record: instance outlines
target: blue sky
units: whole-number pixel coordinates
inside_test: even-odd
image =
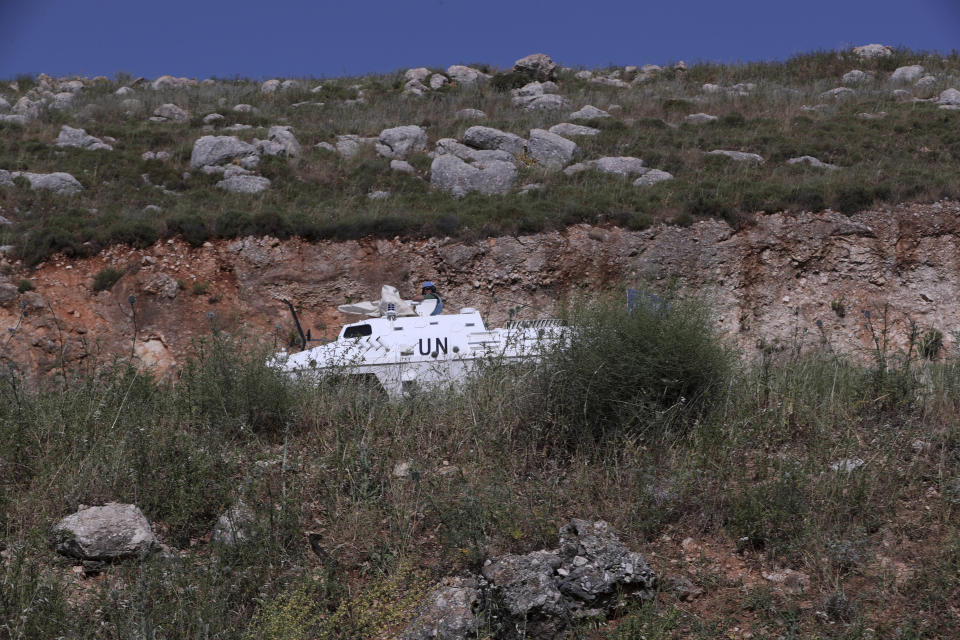
[[[539,0],[316,0],[312,2],[285,0],[160,0],[0,0],[0,79],[23,73],[111,75],[120,71],[151,77],[167,73],[202,78],[211,76],[230,77],[334,76],[388,71],[411,66],[447,66],[455,63],[486,62],[504,68],[527,53],[544,52],[566,66],[599,66],[707,60],[721,62],[784,59],[796,53],[876,42],[947,53],[960,49],[960,0],[801,0],[687,1]]]

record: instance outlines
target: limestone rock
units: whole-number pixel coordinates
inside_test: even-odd
[[[238,501],[219,517],[210,538],[211,543],[232,547],[252,538],[256,524],[256,517],[252,510],[242,501]]]
[[[54,527],[57,552],[80,560],[112,560],[125,557],[140,556],[147,553],[159,544],[150,527],[150,524],[139,508],[131,504],[109,503],[103,506],[86,508],[64,518]]]
[[[268,188],[271,184],[269,179],[260,176],[246,175],[236,175],[224,179],[218,182],[216,186],[232,193],[253,194],[261,192]]]
[[[813,156],[806,155],[804,156],[796,157],[788,159],[786,163],[790,165],[805,164],[817,168],[821,168],[831,170],[836,170],[840,168],[836,165],[823,162]]]
[[[301,154],[301,146],[292,132],[292,127],[288,126],[281,126],[271,126],[268,133],[269,140],[280,147],[281,151],[278,155],[283,155],[289,158],[298,158]]]
[[[558,135],[567,137],[574,136],[593,136],[599,134],[600,130],[595,128],[569,123],[560,123],[549,128],[549,131]]]
[[[844,84],[858,84],[867,81],[869,78],[868,74],[860,70],[855,69],[846,73],[842,76],[841,81]]]
[[[61,111],[68,109],[72,104],[76,95],[70,92],[62,92],[54,95],[49,103],[49,108],[54,110]]]
[[[685,122],[692,124],[702,124],[716,122],[719,118],[716,116],[704,113],[693,113],[695,114],[690,114],[685,117]]]
[[[325,150],[331,152],[336,153],[337,151],[336,147],[332,144],[328,142],[323,141],[316,144],[315,148]]]
[[[378,138],[368,137],[363,137],[351,134],[337,136],[335,146],[338,153],[345,158],[349,158],[357,154],[360,150],[361,146],[372,145],[378,141]]]
[[[923,66],[919,65],[910,65],[897,68],[890,76],[890,81],[896,83],[913,83],[923,76],[925,70]]]
[[[661,182],[674,179],[674,176],[668,172],[656,169],[650,169],[633,182],[633,186],[639,187],[648,186]]]
[[[392,170],[411,174],[415,173],[414,167],[408,162],[404,160],[394,159],[390,161],[390,166]]]
[[[9,111],[11,106],[9,102],[2,96],[0,96],[0,113],[4,112]]]
[[[255,146],[240,140],[234,136],[203,136],[194,143],[190,163],[191,169],[198,169],[205,166],[223,164],[237,158],[254,155],[258,152]]]
[[[761,156],[757,154],[732,150],[713,150],[707,153],[710,155],[718,155],[727,157],[738,162],[751,162],[761,164],[765,161]]]
[[[254,113],[258,110],[254,106],[245,103],[241,103],[234,106],[232,109],[234,112],[243,113]]]
[[[501,195],[509,192],[517,178],[517,168],[513,162],[493,157],[484,158],[480,156],[470,163],[452,154],[442,154],[435,157],[431,166],[431,187],[449,192],[455,197],[461,197],[471,190],[486,195]]]
[[[701,88],[702,92],[706,94],[717,94],[719,93],[724,89],[719,85],[711,83],[704,83]]]
[[[152,89],[157,91],[164,90],[177,89],[195,85],[197,81],[183,77],[178,78],[170,75],[164,75],[155,79],[150,85]]]
[[[596,170],[602,172],[626,177],[632,174],[645,174],[649,169],[646,167],[641,159],[633,157],[603,157],[598,159],[572,165],[563,170],[566,175],[573,175],[582,171],[590,169]]]
[[[489,75],[483,73],[473,68],[461,65],[453,65],[447,68],[447,76],[453,81],[463,85],[472,85],[489,79]]]
[[[427,86],[417,80],[409,80],[404,87],[403,95],[421,96],[429,90]]]
[[[431,76],[431,71],[425,67],[416,68],[408,69],[404,74],[404,79],[407,81],[416,81],[422,83]]]
[[[571,120],[587,120],[610,117],[610,114],[591,105],[586,105],[586,106],[577,111],[574,112],[569,116]]]
[[[838,87],[824,92],[820,94],[820,98],[834,99],[838,99],[850,97],[856,94],[854,90],[848,87]]]
[[[953,88],[949,88],[940,93],[937,103],[941,105],[949,105],[960,106],[960,90]]]
[[[523,108],[528,111],[551,110],[559,110],[566,109],[569,105],[568,101],[560,95],[552,94],[544,94],[526,103]]]
[[[566,166],[579,151],[579,147],[573,142],[555,133],[541,129],[532,129],[530,133],[530,137],[527,146],[528,155],[534,159],[538,164],[548,168],[558,170]]]
[[[146,293],[153,295],[162,296],[171,299],[175,298],[179,292],[179,286],[176,280],[170,275],[163,273],[156,273],[147,279],[142,286],[142,290]]]
[[[416,617],[400,636],[400,640],[464,640],[475,635],[480,624],[474,610],[479,606],[480,594],[476,578],[450,578],[430,594],[419,610]]]
[[[114,95],[121,96],[125,96],[134,94],[136,92],[132,88],[124,86],[118,89],[114,92]]]
[[[384,200],[388,199],[390,196],[390,192],[382,190],[375,190],[368,193],[367,196],[368,199],[373,201]]]
[[[281,81],[278,79],[270,79],[262,82],[260,89],[261,93],[267,94],[271,94],[276,93],[279,89],[281,85]]]
[[[13,174],[9,171],[0,169],[0,187],[10,188],[15,186],[13,179]]]
[[[415,125],[406,125],[382,130],[375,145],[377,152],[382,156],[389,158],[404,158],[413,153],[425,150],[427,143],[427,134],[422,127]]]
[[[47,174],[43,174],[27,172],[11,172],[12,177],[21,176],[27,178],[32,189],[50,191],[57,195],[72,195],[84,189],[78,180],[68,173],[62,172],[56,172]]]
[[[549,56],[541,53],[529,55],[516,61],[513,67],[513,72],[526,76],[533,80],[545,81],[555,79],[556,75],[557,66]]]
[[[430,76],[429,83],[429,87],[434,90],[438,89],[449,83],[449,80],[442,74],[437,73]]]
[[[189,115],[184,109],[174,104],[168,103],[157,107],[154,111],[154,116],[179,123],[183,123],[189,121]]]
[[[204,124],[213,124],[220,121],[224,120],[226,118],[222,114],[216,113],[212,113],[204,116],[203,121]]]
[[[11,109],[11,113],[15,115],[19,115],[23,116],[29,120],[33,120],[39,118],[43,104],[40,100],[35,101],[26,96],[22,96]]]
[[[477,149],[488,150],[501,150],[515,155],[523,153],[527,147],[527,141],[517,135],[486,126],[474,126],[467,129],[463,137],[464,143]]]
[[[869,44],[867,45],[859,46],[853,48],[853,53],[858,56],[864,59],[870,59],[882,57],[890,57],[893,53],[893,49],[889,46],[878,44]]]
[[[26,126],[28,122],[28,118],[22,115],[0,114],[0,122],[3,122],[15,124],[22,126]]]
[[[100,139],[88,134],[85,130],[73,128],[66,125],[63,125],[56,141],[56,146],[61,147],[74,147],[91,150],[113,150],[111,146],[105,143]]]
[[[455,113],[455,118],[466,120],[487,120],[487,114],[479,109],[467,108],[459,110]]]

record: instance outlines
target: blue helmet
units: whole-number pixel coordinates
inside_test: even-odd
[[[436,289],[436,288],[435,284],[431,281],[424,281],[422,285],[421,289],[431,288]]]

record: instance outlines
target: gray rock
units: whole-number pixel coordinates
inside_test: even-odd
[[[373,201],[384,200],[388,199],[390,196],[390,192],[382,190],[376,190],[368,193],[367,195],[368,199]]]
[[[461,197],[471,190],[486,195],[502,195],[510,191],[517,177],[517,168],[513,162],[493,157],[484,158],[480,157],[469,163],[452,154],[442,154],[435,157],[431,166],[431,187],[451,193],[455,197]],[[486,152],[490,153],[504,153],[502,152]]]
[[[541,183],[531,183],[521,186],[518,190],[518,194],[524,195],[533,192],[537,191],[541,191],[546,187]]]
[[[8,188],[16,186],[13,180],[13,176],[10,171],[5,170],[0,170],[0,187],[4,187]]]
[[[252,539],[256,525],[256,517],[252,510],[242,501],[238,501],[219,517],[210,538],[211,543],[232,547]]]
[[[261,192],[268,188],[271,184],[269,179],[260,176],[246,175],[236,175],[225,179],[217,183],[217,187],[232,193],[253,194]]]
[[[23,116],[29,120],[33,120],[39,118],[43,104],[41,101],[35,101],[26,96],[22,96],[11,109],[11,113],[15,115],[19,115]]]
[[[889,79],[891,82],[898,83],[913,83],[923,76],[925,70],[923,66],[919,65],[910,65],[897,68],[891,75]]]
[[[357,154],[360,150],[361,146],[372,145],[378,141],[378,138],[368,137],[363,137],[350,134],[337,136],[335,146],[338,153],[345,158],[349,158]]]
[[[114,95],[121,96],[125,96],[134,94],[136,92],[132,88],[128,87],[121,87],[114,92]]]
[[[557,66],[549,56],[541,53],[529,55],[516,61],[513,67],[513,72],[523,75],[533,80],[545,81],[555,79],[556,75]]]
[[[121,101],[120,105],[129,112],[135,112],[141,110],[144,104],[138,99],[129,98]]]
[[[268,133],[269,140],[280,147],[281,151],[278,155],[283,155],[289,158],[298,158],[301,154],[301,146],[292,132],[292,127],[288,126],[281,126],[271,126]]]
[[[150,527],[149,523],[139,508],[131,504],[109,503],[103,506],[85,508],[60,520],[54,528],[56,552],[81,560],[110,560],[134,556],[142,556],[158,546],[158,542]]]
[[[148,278],[143,284],[142,288],[145,293],[165,297],[171,299],[175,298],[179,292],[179,286],[176,280],[170,275],[163,273],[156,273]]]
[[[438,89],[449,83],[449,80],[443,75],[438,73],[430,76],[429,83],[429,87],[434,90]]]
[[[824,92],[820,94],[820,98],[834,99],[838,99],[850,97],[856,94],[854,90],[847,87],[838,87]]]
[[[803,156],[791,158],[786,161],[787,165],[806,164],[816,168],[820,168],[830,170],[836,170],[840,168],[836,165],[823,162],[812,156],[806,155]]]
[[[223,131],[242,131],[249,130],[255,128],[251,125],[238,123],[223,128]]]
[[[212,124],[224,120],[224,116],[218,113],[212,113],[204,116],[203,121],[204,124]]]
[[[390,161],[390,166],[392,170],[411,174],[415,173],[414,167],[408,162],[404,160],[394,159]]]
[[[858,84],[867,81],[869,78],[868,74],[860,70],[855,69],[846,73],[842,76],[841,81],[844,84]]]
[[[3,122],[15,124],[22,126],[26,126],[28,122],[28,117],[21,115],[1,114],[0,117],[0,122]]]
[[[757,154],[732,150],[713,150],[708,153],[708,155],[719,155],[727,157],[738,162],[753,162],[759,164],[763,164],[764,160],[761,156]]]
[[[717,94],[719,93],[724,89],[719,85],[711,83],[704,83],[701,88],[702,92],[706,94]]]
[[[382,130],[375,145],[377,152],[382,156],[389,158],[404,158],[413,153],[425,150],[427,143],[427,135],[424,129],[415,125],[407,125]]]
[[[224,167],[222,174],[224,178],[228,178],[236,176],[242,176],[253,175],[252,171],[244,167],[235,164],[231,164]]]
[[[593,136],[599,134],[600,130],[595,128],[569,123],[560,123],[549,128],[549,131],[556,134],[567,137],[574,136]]]
[[[4,282],[0,284],[0,306],[9,307],[18,299],[19,294],[18,287],[8,282]]]
[[[568,164],[579,151],[579,147],[573,142],[555,133],[541,129],[532,129],[530,133],[530,137],[527,146],[527,153],[538,164],[547,168],[557,170],[561,169]]]
[[[912,99],[912,95],[910,91],[903,89],[896,89],[891,92],[891,95],[898,99],[902,101]]]
[[[882,57],[887,57],[891,56],[893,52],[892,47],[879,44],[869,44],[867,45],[859,46],[853,48],[853,53],[858,56],[864,59],[872,59]]]
[[[949,88],[940,93],[936,104],[945,105],[951,105],[960,106],[960,90],[953,88]]]
[[[278,79],[269,79],[261,84],[260,91],[265,94],[271,94],[276,93],[279,89],[281,85],[281,81]]]
[[[83,189],[82,185],[70,173],[59,172],[44,174],[25,172],[12,172],[10,176],[14,177],[21,176],[27,178],[30,183],[31,189],[50,191],[57,195],[71,195],[77,193]]]
[[[480,603],[480,594],[475,578],[450,578],[430,594],[418,611],[416,617],[400,636],[400,640],[464,640],[475,635],[478,631],[480,623],[475,612]]]
[[[254,113],[258,111],[254,106],[245,103],[241,103],[234,106],[232,109],[234,112],[243,113]]]
[[[487,80],[490,76],[470,67],[459,65],[453,65],[447,68],[447,76],[453,81],[463,85],[472,85]]]
[[[430,89],[418,80],[410,80],[405,84],[403,93],[405,95],[421,96]]]
[[[506,151],[498,150],[478,150],[467,146],[453,139],[446,138],[437,141],[435,151],[435,156],[446,155],[452,155],[462,160],[471,162],[476,161],[491,161],[496,160],[516,164],[516,157],[512,154]]]
[[[61,111],[68,109],[72,104],[76,95],[69,92],[63,92],[55,94],[49,104],[49,108],[54,110]]]
[[[583,80],[588,80],[593,77],[594,73],[590,70],[580,70],[575,73],[574,76],[576,79]]]
[[[568,572],[558,583],[562,593],[590,603],[599,597],[612,595],[619,588],[629,585],[643,600],[653,600],[657,583],[655,574],[646,564],[641,554],[629,551],[604,521],[591,522],[575,519],[560,529],[559,555],[562,560],[562,567]]]
[[[154,111],[154,116],[164,118],[171,121],[179,123],[183,123],[189,120],[189,113],[175,104],[168,103],[157,107]]]
[[[59,147],[75,147],[90,150],[112,150],[113,148],[100,139],[88,134],[85,130],[73,128],[66,125],[63,125],[55,143]]]
[[[2,96],[0,96],[0,112],[4,112],[9,111],[9,110],[11,106],[9,102]]]
[[[586,105],[586,106],[577,111],[574,112],[569,116],[571,120],[587,120],[610,117],[610,114],[591,105]]]
[[[427,68],[422,67],[409,69],[404,73],[404,79],[407,81],[416,81],[422,83],[431,76],[431,71]]]
[[[591,83],[620,88],[630,88],[630,84],[620,79],[607,76],[596,76],[587,81]]]
[[[552,94],[546,94],[535,98],[524,105],[523,108],[528,111],[549,110],[560,110],[568,108],[569,104],[567,100],[560,95]]]
[[[560,637],[569,626],[570,612],[556,581],[556,572],[561,566],[561,558],[556,552],[538,551],[523,556],[506,555],[487,562],[482,569],[482,574],[491,584],[496,600],[500,603],[503,613],[512,620],[522,623],[525,638],[550,640]]]
[[[320,142],[315,145],[315,148],[321,149],[335,153],[337,152],[336,147],[332,144],[328,142]]]
[[[649,186],[657,183],[674,179],[674,176],[668,172],[656,169],[650,169],[633,182],[633,186],[638,187]]]
[[[851,473],[861,468],[865,464],[864,460],[857,458],[850,458],[833,462],[829,466],[832,471]]]
[[[515,155],[523,153],[527,147],[527,141],[517,135],[486,126],[474,126],[467,129],[463,137],[464,143],[476,149],[489,150],[501,150]]]
[[[917,89],[925,91],[932,89],[937,82],[937,78],[932,75],[926,75],[917,80],[914,86]]]
[[[641,159],[633,157],[603,157],[598,159],[572,165],[566,168],[563,172],[567,175],[573,175],[582,171],[591,169],[606,173],[618,175],[626,177],[632,174],[644,174],[650,170],[646,167]]]
[[[257,151],[255,146],[240,140],[234,136],[203,136],[194,143],[190,163],[191,169],[197,169],[210,165],[220,165],[245,156],[256,155]]]
[[[280,90],[285,91],[298,89],[300,88],[300,84],[297,80],[288,79],[281,82],[280,86]]]
[[[697,113],[693,114],[690,114],[685,117],[685,122],[692,124],[702,124],[716,122],[719,118],[716,116],[704,113]]]
[[[163,75],[154,80],[151,84],[151,88],[154,90],[162,90],[177,89],[196,85],[196,80],[183,77],[178,78],[168,75]]]
[[[61,92],[80,93],[85,87],[84,83],[79,80],[71,80],[69,81],[60,82],[57,86],[57,90]]]
[[[459,110],[455,113],[455,118],[466,120],[487,120],[487,114],[479,109],[467,108]]]

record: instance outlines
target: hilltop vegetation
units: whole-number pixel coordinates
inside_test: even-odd
[[[12,172],[0,181],[0,213],[13,223],[0,240],[29,265],[56,251],[85,256],[115,242],[145,247],[159,238],[182,234],[190,242],[249,234],[299,235],[308,239],[437,235],[469,238],[552,229],[583,221],[643,227],[657,220],[683,224],[714,215],[738,225],[759,211],[838,209],[849,213],[876,203],[960,198],[960,129],[950,90],[960,86],[960,58],[899,50],[869,59],[848,51],[805,54],[781,63],[701,64],[654,69],[557,70],[554,86],[534,88],[551,99],[527,110],[528,99],[514,94],[530,77],[477,65],[478,70],[376,75],[362,77],[259,82],[239,79],[136,81],[126,75],[78,82],[25,76],[0,86],[0,98],[17,115],[1,116],[0,170]],[[479,124],[519,136],[523,144],[534,129],[548,129],[589,104],[610,115],[576,122],[596,130],[595,135],[567,135],[578,146],[574,156],[558,165],[610,156],[640,158],[645,166],[672,174],[673,179],[637,187],[627,177],[589,169],[570,175],[524,151],[512,154],[514,177],[503,196],[471,192],[459,199],[431,186],[431,156],[439,139],[463,140],[466,129]],[[278,126],[288,126],[297,146],[263,152],[255,168],[232,167],[234,187],[251,192],[232,193],[216,186],[225,176],[190,167],[196,141],[203,135],[236,136],[241,142],[276,141]],[[406,125],[421,126],[428,143],[405,154],[406,168],[377,153],[372,141],[386,129]],[[14,172],[67,172],[79,182],[65,186],[73,195],[55,195]],[[81,141],[86,147],[54,146],[63,125],[84,129],[99,142]],[[745,162],[707,153],[716,149],[758,154],[763,162]],[[785,162],[808,155],[837,169]]]

